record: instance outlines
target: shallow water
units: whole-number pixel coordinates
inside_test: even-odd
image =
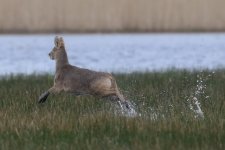
[[[63,35],[68,53],[70,63],[77,66],[97,70],[112,72],[120,72],[149,71],[161,71],[173,68],[182,69],[208,69],[225,68],[225,33],[216,33],[214,34],[103,34]],[[22,73],[26,74],[37,73],[53,73],[55,68],[55,63],[48,58],[48,54],[54,45],[53,41],[55,35],[0,35],[1,46],[0,49],[0,75]]]

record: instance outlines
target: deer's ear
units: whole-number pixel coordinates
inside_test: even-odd
[[[59,38],[60,37],[56,36],[54,41],[55,45],[55,46],[59,48]]]
[[[55,39],[55,46],[58,48],[64,47],[64,41],[62,37],[60,37],[56,36]]]

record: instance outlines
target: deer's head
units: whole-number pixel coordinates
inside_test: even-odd
[[[52,60],[56,60],[60,57],[63,52],[65,52],[65,48],[63,38],[61,37],[56,36],[55,39],[54,43],[55,41],[55,46],[49,54],[49,56]]]

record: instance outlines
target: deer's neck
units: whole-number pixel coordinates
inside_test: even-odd
[[[59,57],[57,58],[56,63],[56,73],[58,71],[64,66],[69,64],[67,54],[65,50],[62,50]]]

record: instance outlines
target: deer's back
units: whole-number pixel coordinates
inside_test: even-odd
[[[70,65],[66,65],[58,72],[59,76],[62,76],[59,78],[59,82],[61,82],[63,87],[65,91],[72,92],[79,95],[87,94],[106,95],[108,94],[103,92],[105,92],[113,90],[113,85],[112,81],[114,81],[114,80],[111,74],[107,73],[93,71],[88,69],[85,69]]]

